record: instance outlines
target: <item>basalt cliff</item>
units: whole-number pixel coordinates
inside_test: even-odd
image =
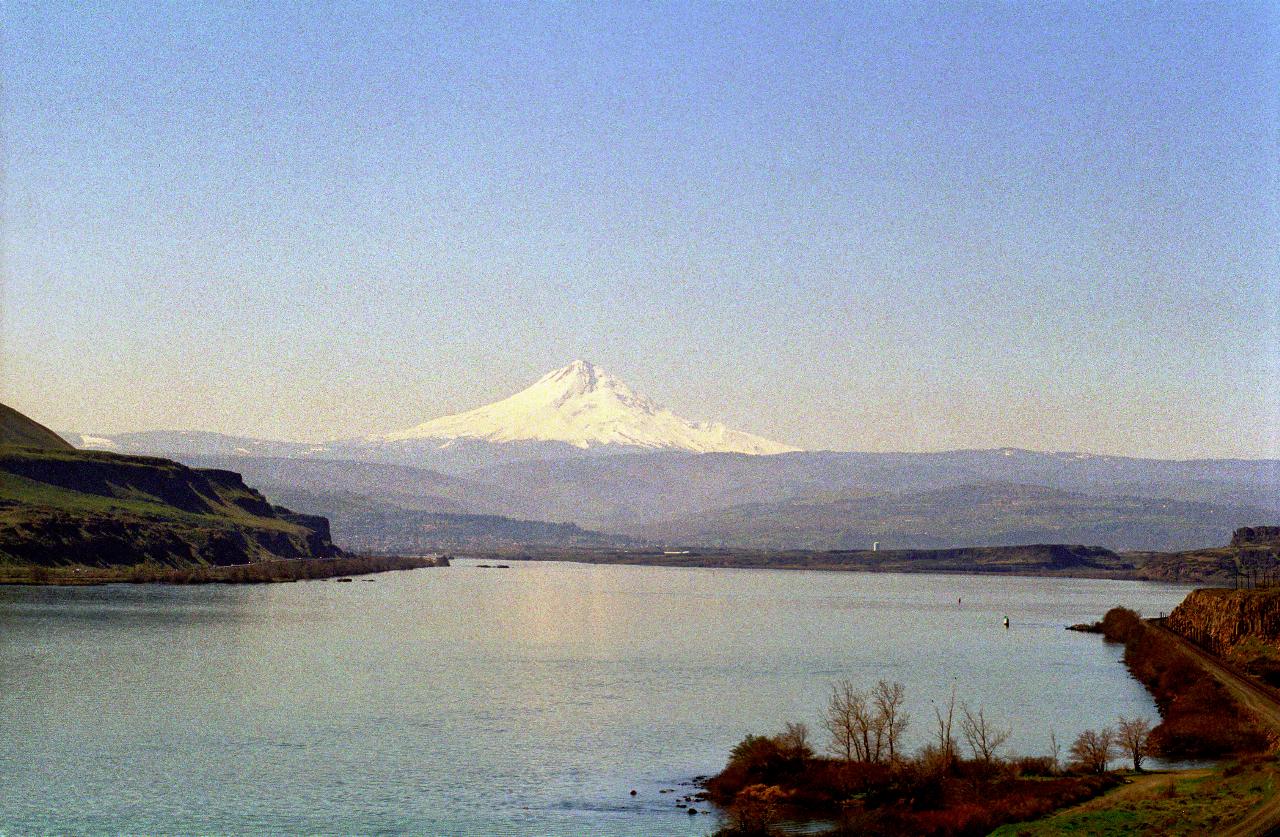
[[[1236,532],[1230,548],[1214,552],[1218,563],[1230,566],[1232,587],[1193,590],[1169,615],[1165,626],[1203,647],[1235,662],[1273,685],[1280,685],[1280,527],[1244,527]]]
[[[1242,590],[1217,588],[1194,590],[1172,611],[1166,623],[1169,628],[1207,649],[1224,656],[1229,655],[1246,641],[1255,640],[1280,648],[1280,587]]]

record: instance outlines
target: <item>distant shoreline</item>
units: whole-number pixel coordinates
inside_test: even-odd
[[[1025,557],[1019,561],[982,562],[961,557],[926,557],[946,553],[972,554],[978,550],[952,550],[838,553],[793,551],[788,552],[696,550],[683,555],[621,550],[545,549],[517,551],[458,550],[453,554],[467,559],[517,561],[548,561],[593,564],[731,569],[803,570],[837,572],[893,573],[1085,578],[1164,581],[1147,577],[1136,566],[1055,566],[1041,560],[1037,547],[980,548],[986,555],[997,554],[989,551],[1023,550]]]
[[[669,549],[571,546],[494,549],[468,549],[458,544],[456,554],[486,559],[564,561],[601,564],[685,567],[949,574],[971,574],[1040,577],[1096,578],[1207,586],[1244,586],[1280,582],[1275,558],[1280,547],[1280,527],[1238,528],[1229,545],[1179,552],[1114,551],[1103,547],[1057,543],[922,549],[780,550],[716,547]]]
[[[441,555],[411,556],[381,556],[363,555],[334,558],[275,560],[225,566],[205,565],[178,568],[147,564],[117,567],[96,567],[81,565],[50,567],[27,565],[0,565],[0,585],[21,586],[91,586],[115,583],[194,584],[251,584],[319,580],[449,565],[449,557]]]

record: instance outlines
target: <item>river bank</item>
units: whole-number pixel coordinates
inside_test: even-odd
[[[203,565],[187,567],[169,567],[147,563],[128,566],[100,567],[81,565],[50,567],[30,565],[0,565],[0,585],[31,585],[84,586],[116,583],[197,584],[256,584],[328,579],[431,567],[449,566],[449,557],[441,555],[423,556],[348,556],[337,558],[274,560],[227,566]]]
[[[1207,768],[1143,775],[1098,798],[1033,822],[1018,823],[998,829],[992,837],[1037,837],[1068,833],[1092,834],[1107,837],[1138,833],[1189,835],[1213,833],[1229,837],[1271,833],[1280,823],[1280,760],[1273,745],[1280,735],[1280,696],[1251,673],[1208,652],[1168,627],[1173,620],[1136,620],[1132,611],[1113,611],[1098,627],[1112,640],[1126,643],[1125,659],[1135,677],[1145,683],[1162,708],[1163,722],[1153,733],[1160,747],[1221,757],[1233,749],[1247,752]],[[1207,592],[1195,590],[1188,601]]]
[[[1197,768],[1179,771],[1156,771],[1128,776],[1119,787],[1081,804],[1067,808],[1038,820],[1005,825],[992,832],[991,837],[1053,837],[1064,834],[1085,834],[1104,837],[1139,834],[1159,834],[1171,837],[1193,837],[1204,834],[1235,835],[1255,834],[1249,821],[1276,800],[1277,784],[1276,763],[1273,757],[1254,757],[1207,768]]]
[[[802,549],[737,549],[708,546],[632,547],[511,547],[507,549],[462,550],[458,554],[481,559],[555,561],[601,564],[729,569],[762,569],[947,574],[979,574],[1013,576],[1132,580],[1229,586],[1273,578],[1280,544],[1275,541],[1276,527],[1240,528],[1226,546],[1172,553],[1121,551],[1080,544],[1048,543],[921,549],[806,550]]]

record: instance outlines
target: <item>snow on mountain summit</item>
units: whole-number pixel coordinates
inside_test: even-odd
[[[560,441],[585,449],[602,445],[617,445],[700,452],[735,452],[751,454],[771,454],[800,450],[750,433],[733,430],[720,423],[688,421],[632,390],[624,382],[589,362],[579,360],[543,376],[528,388],[505,399],[469,411],[432,420],[412,428],[378,437],[381,441],[400,441],[414,439],[475,439],[491,442]]]

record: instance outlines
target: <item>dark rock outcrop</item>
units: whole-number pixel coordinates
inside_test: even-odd
[[[1234,547],[1255,546],[1273,546],[1280,547],[1280,526],[1257,526],[1255,527],[1243,527],[1236,530],[1233,535],[1230,545]]]

